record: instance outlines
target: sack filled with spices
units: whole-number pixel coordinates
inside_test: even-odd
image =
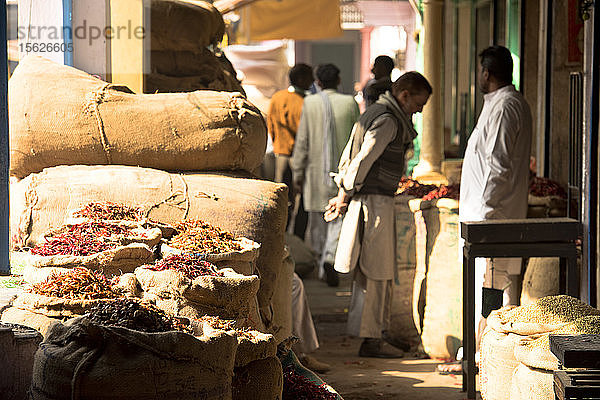
[[[59,318],[47,316],[8,305],[0,310],[0,320],[1,322],[17,324],[29,327],[39,332],[45,337],[48,331],[53,324],[67,320],[72,317]]]
[[[99,305],[83,317],[79,317],[53,326],[35,355],[31,388],[31,400],[69,400],[75,398],[94,400],[156,399],[167,400],[231,399],[231,387],[237,339],[222,332],[214,336],[195,337],[187,333],[185,326],[179,325],[152,306],[125,300],[119,300]]]
[[[202,334],[209,335],[214,335],[216,331],[222,330],[237,338],[238,342],[238,346],[236,354],[235,367],[241,367],[247,365],[257,360],[260,360],[276,356],[277,352],[277,345],[273,335],[260,332],[244,326],[237,321],[224,319],[218,317],[204,316],[198,320]]]
[[[31,247],[44,241],[43,236],[49,229],[61,225],[72,210],[92,202],[111,202],[144,206],[149,220],[174,225],[185,219],[200,219],[229,232],[235,237],[245,237],[261,245],[256,265],[260,278],[260,286],[257,296],[261,316],[268,329],[278,330],[283,328],[273,326],[273,312],[271,306],[277,281],[282,271],[284,233],[287,215],[287,186],[258,179],[244,172],[228,173],[206,172],[175,174],[153,169],[125,166],[62,166],[45,169],[42,173],[32,175],[18,182],[12,183],[10,189],[11,203],[11,237],[13,246]],[[277,295],[290,297],[290,292]]]
[[[181,93],[134,94],[128,88],[105,82],[77,69],[59,64],[37,56],[28,56],[21,59],[9,82],[10,144],[10,174],[19,178],[41,171],[45,168],[60,165],[132,165],[172,171],[229,170],[238,169],[252,171],[260,166],[266,149],[266,124],[259,110],[239,93],[204,90]],[[48,101],[57,98],[61,101]]]
[[[229,268],[219,269],[214,265],[202,259],[203,257],[186,254],[174,255],[166,257],[153,265],[147,265],[140,267],[135,270],[136,277],[143,291],[144,299],[155,302],[157,306],[170,314],[196,318],[206,315],[220,316],[224,318],[241,319],[248,319],[250,310],[250,304],[256,303],[256,296],[259,286],[259,279],[256,275],[248,276],[239,274]]]

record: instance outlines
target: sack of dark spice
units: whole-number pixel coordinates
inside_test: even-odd
[[[30,393],[33,400],[69,400],[75,398],[94,400],[159,399],[164,400],[231,399],[231,385],[237,340],[221,331],[215,336],[195,337],[182,331],[155,329],[153,333],[106,323],[102,318],[95,318],[100,324],[87,317],[80,317],[53,326],[35,354],[33,369],[33,375]],[[129,304],[123,305],[125,314],[129,309]],[[133,314],[141,311],[135,308]]]
[[[259,278],[255,275],[246,276],[236,273],[233,269],[225,268],[219,270],[205,261],[202,256],[182,255],[170,255],[161,260],[154,265],[147,265],[140,267],[135,270],[136,277],[143,291],[143,298],[154,303],[169,314],[195,318],[199,318],[205,315],[217,316],[230,319],[237,319],[245,321],[259,319],[256,310],[256,296],[259,286]],[[184,259],[187,264],[181,263]],[[255,314],[250,314],[253,309]]]

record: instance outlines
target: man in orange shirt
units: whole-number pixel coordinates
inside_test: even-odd
[[[272,97],[267,117],[267,125],[269,134],[273,142],[273,150],[275,157],[275,182],[284,183],[292,190],[292,176],[289,161],[293,151],[296,135],[302,111],[303,100],[314,80],[312,68],[308,64],[299,63],[290,69],[289,78],[291,86],[287,89],[276,92]],[[308,217],[302,208],[302,200],[300,202],[294,230],[296,235],[303,239]],[[294,198],[294,194],[290,194],[290,199]]]

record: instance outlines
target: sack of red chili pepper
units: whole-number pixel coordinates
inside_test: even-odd
[[[147,265],[140,267],[135,270],[136,277],[142,288],[144,299],[155,302],[157,306],[170,314],[196,318],[208,315],[218,316],[223,318],[247,320],[250,316],[251,305],[256,305],[256,296],[259,286],[259,278],[255,275],[247,276],[236,273],[233,269],[227,268],[219,269],[214,265],[205,261],[202,256],[182,254],[168,256],[153,265]],[[251,317],[257,318],[257,314]]]
[[[436,185],[426,184],[422,184],[417,181],[407,177],[403,177],[399,183],[396,195],[408,196],[412,196],[417,198],[421,198],[433,190],[434,190],[438,187]]]
[[[33,374],[30,393],[32,400],[70,400],[74,392],[80,399],[99,400],[118,400],[141,399],[165,400],[192,399],[231,399],[231,387],[237,342],[236,338],[221,332],[212,336],[205,335],[197,337],[181,331],[174,330],[159,312],[152,311],[151,307],[130,302],[118,301],[104,304],[87,316],[74,318],[66,322],[53,325],[34,357]],[[72,391],[72,382],[76,382],[75,392]]]
[[[442,185],[436,188],[425,195],[421,198],[426,201],[434,200],[443,198],[447,198],[455,200],[459,200],[460,194],[460,184],[455,184],[453,185]]]
[[[239,321],[210,316],[204,316],[194,322],[199,323],[199,329],[202,334],[213,335],[217,331],[226,331],[227,333],[237,337],[238,345],[236,356],[235,366],[238,367],[244,366],[254,361],[276,356],[277,352],[277,345],[273,335],[260,332],[244,326]]]

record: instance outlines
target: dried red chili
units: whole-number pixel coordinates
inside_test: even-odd
[[[123,204],[110,202],[91,202],[73,213],[74,216],[102,220],[125,220],[136,221],[142,219],[143,215],[140,207],[134,207]]]
[[[530,182],[529,189],[529,193],[534,196],[541,197],[552,196],[556,196],[565,199],[567,198],[567,194],[563,187],[557,182],[547,178],[539,177],[534,177]]]
[[[170,269],[180,271],[189,279],[194,279],[200,276],[222,276],[222,274],[215,265],[209,262],[205,261],[201,255],[181,254],[177,255],[170,255],[156,262],[156,264],[150,266],[146,266],[147,269],[158,271],[168,270]]]
[[[415,197],[420,198],[424,196],[433,190],[434,190],[438,187],[435,185],[422,184],[415,180],[405,177],[403,177],[399,183],[396,193],[398,195],[414,196]]]
[[[192,253],[211,254],[218,254],[236,251],[240,251],[242,247],[232,234],[200,220],[187,220],[181,222],[174,227],[178,233],[172,239],[170,243],[173,247]]]
[[[85,256],[116,248],[121,244],[121,240],[125,235],[132,234],[132,228],[119,225],[96,221],[78,224],[66,225],[50,233],[50,236],[45,237],[45,242],[37,245],[31,249],[31,253],[44,256],[61,255],[66,255]]]
[[[75,299],[98,299],[115,298],[119,295],[113,288],[110,282],[101,272],[95,271],[82,267],[76,267],[69,271],[62,273],[53,272],[50,276],[43,281],[33,285],[27,289],[30,292],[45,296]]]
[[[307,378],[299,374],[297,374],[293,366],[288,366],[284,371],[283,376],[284,380],[283,385],[283,391],[282,400],[313,400],[317,399],[322,400],[336,400],[337,396],[325,388],[324,385],[319,385]]]

